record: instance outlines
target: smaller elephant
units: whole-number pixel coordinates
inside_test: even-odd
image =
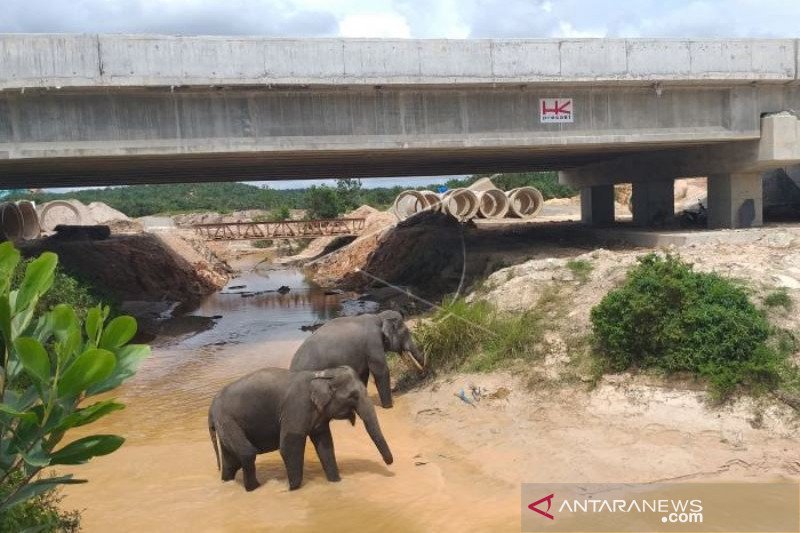
[[[423,371],[427,361],[415,343],[409,330],[404,323],[402,315],[395,311],[385,311],[380,313],[336,318],[326,323],[305,340],[293,357],[289,368],[293,370],[320,370],[346,364],[353,369],[366,386],[370,373],[374,376],[381,403],[385,409],[393,406],[390,385],[389,372],[386,356],[387,350],[406,356],[419,371]]]
[[[295,372],[278,368],[265,368],[245,376],[223,388],[214,398],[209,410],[208,427],[222,481],[233,480],[237,471],[242,468],[245,489],[250,492],[259,486],[255,473],[255,458],[257,454],[279,450],[287,472],[290,491],[299,488],[302,482],[306,437],[311,437],[328,481],[340,481],[329,424],[331,419],[348,419],[354,426],[356,413],[361,418],[367,431],[387,464],[393,463],[393,457],[380,429],[374,407],[366,394],[366,388],[351,368],[345,366],[321,371],[307,371]]]

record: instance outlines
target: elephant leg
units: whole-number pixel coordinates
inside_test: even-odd
[[[391,408],[393,404],[392,399],[388,366],[384,363],[375,363],[370,366],[370,370],[373,374],[381,403],[383,408]]]
[[[367,386],[368,384],[369,376],[370,372],[369,368],[366,368],[359,376],[364,385]]]
[[[280,446],[280,452],[286,468],[289,484],[289,489],[292,490],[299,488],[302,482],[303,474],[304,453],[306,441],[306,434],[287,433],[281,435]]]
[[[339,473],[334,451],[334,445],[329,425],[325,423],[324,427],[311,434],[310,437],[315,447],[316,451],[328,480],[332,482],[337,482],[341,480]]]
[[[242,458],[243,481],[245,489],[249,492],[259,487],[260,485],[256,477],[255,470],[255,454]]]
[[[221,477],[222,481],[229,481],[234,479],[237,471],[242,467],[238,457],[224,446],[221,446],[221,461],[222,465],[221,472]]]

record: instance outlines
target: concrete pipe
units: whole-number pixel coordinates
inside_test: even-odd
[[[41,232],[38,215],[33,203],[26,200],[17,202],[16,204],[19,209],[23,222],[22,238],[26,240],[34,239],[38,238]]]
[[[508,198],[504,192],[498,189],[491,189],[477,192],[479,203],[478,216],[482,218],[492,219],[505,217],[509,210],[510,203]]]
[[[77,207],[67,201],[56,200],[44,204],[38,211],[40,226],[43,231],[48,232],[54,232],[56,226],[61,224],[70,225],[81,225],[83,219]]]
[[[442,197],[442,210],[461,221],[465,221],[470,220],[476,216],[479,208],[479,202],[476,193],[468,189],[460,188],[448,190]]]
[[[437,212],[441,211],[442,207],[442,201],[440,196],[436,193],[432,191],[428,190],[423,190],[419,192],[421,192],[425,198],[428,205],[427,207],[429,211]]]
[[[543,206],[544,202],[543,196],[539,190],[533,187],[520,187],[507,192],[506,194],[509,201],[509,207],[508,216],[520,218],[533,218],[540,212]]]
[[[414,215],[427,209],[429,205],[425,195],[420,191],[412,190],[408,190],[402,192],[397,196],[393,205],[393,211],[398,220],[404,220]]]
[[[8,202],[0,204],[0,231],[4,240],[11,241],[20,241],[23,237],[24,222],[20,210],[15,203]]]

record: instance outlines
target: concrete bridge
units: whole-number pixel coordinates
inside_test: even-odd
[[[584,222],[601,225],[613,220],[613,183],[633,182],[634,221],[647,226],[670,215],[673,179],[688,176],[710,176],[710,217],[713,227],[757,226],[761,221],[760,172],[800,163],[800,121],[788,111],[800,108],[798,40],[404,40],[280,39],[111,35],[0,35],[0,187],[65,186],[227,180],[451,174],[549,169],[561,170],[561,180],[582,189]]]

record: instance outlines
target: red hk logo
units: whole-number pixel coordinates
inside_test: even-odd
[[[543,116],[551,114],[559,116],[571,113],[572,100],[570,99],[559,101],[559,99],[555,99],[553,103],[553,107],[547,107],[547,100],[542,100],[541,104],[542,106],[541,112]]]
[[[549,513],[552,504],[552,500],[554,496],[554,493],[551,494],[532,503],[527,507],[531,510],[534,511],[547,518],[554,521],[554,516]],[[537,506],[545,502],[547,502],[547,506],[546,510],[539,509]]]

